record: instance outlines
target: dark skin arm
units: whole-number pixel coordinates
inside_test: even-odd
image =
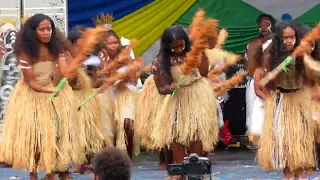
[[[320,61],[320,42],[319,40],[314,43],[316,44],[315,48],[311,54],[311,56],[312,56],[314,60],[319,61]],[[305,70],[306,76],[309,81],[315,82],[319,82],[318,78],[314,76],[312,70],[309,68],[305,66]],[[311,91],[311,96],[312,100],[319,101],[320,101],[320,91],[313,91],[312,93]]]
[[[270,72],[271,70],[271,65],[270,61],[271,57],[271,51],[272,47],[271,44],[270,44],[263,53],[262,56],[262,65],[263,69],[267,71],[265,74],[266,76],[267,72]],[[266,85],[267,86],[263,89],[267,91],[273,90],[277,89],[275,87],[275,85],[274,81],[271,81]]]
[[[256,68],[255,72],[254,73],[254,80],[255,78],[254,85],[254,90],[256,95],[260,98],[264,100],[265,99],[267,95],[267,91],[259,85],[262,78],[265,76],[265,72],[263,68]]]
[[[52,93],[56,91],[54,89],[43,86],[37,83],[34,77],[34,71],[33,71],[31,62],[27,56],[25,55],[22,55],[18,56],[18,58],[20,61],[19,63],[21,66],[22,71],[25,83],[31,88],[35,91],[37,92],[48,93]]]
[[[65,52],[65,54],[60,56],[57,61],[57,62],[59,69],[60,74],[64,77],[67,77],[68,79],[68,83],[73,87],[76,83],[77,85],[77,73],[70,75],[68,73],[68,63],[71,63],[71,61],[75,61],[74,60],[69,52]]]
[[[209,63],[208,58],[203,52],[201,63],[199,67],[199,70],[202,77],[206,77],[208,76],[209,68]]]
[[[154,76],[154,80],[158,90],[159,94],[163,95],[172,94],[176,86],[174,83],[172,83],[168,82],[168,78],[165,78],[168,76],[161,76],[160,71],[160,61],[157,57],[153,62],[152,73]]]
[[[256,55],[257,53],[257,48],[261,48],[261,46],[262,38],[256,38],[252,40],[247,46],[245,54],[246,54],[245,65],[245,66],[248,71],[248,73],[252,78],[254,74],[254,72],[257,66],[257,62],[258,60]]]
[[[309,43],[301,42],[301,44],[304,43],[311,49],[311,47],[314,46],[314,50],[311,53],[310,51],[310,56],[316,61],[320,61],[320,42],[318,41],[316,41],[315,44],[316,44],[315,47],[313,44],[312,46],[308,44]],[[317,80],[319,76],[315,75],[313,71],[310,67],[306,66],[304,66],[305,68],[305,73],[307,80],[313,83],[319,81]]]

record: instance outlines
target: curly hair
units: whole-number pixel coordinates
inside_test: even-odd
[[[48,16],[44,14],[36,14],[34,15],[28,19],[24,25],[18,33],[17,38],[15,43],[14,52],[17,55],[25,54],[29,57],[31,62],[33,63],[33,61],[39,58],[40,54],[40,44],[36,33],[36,29],[41,22],[45,20],[47,20],[51,23],[52,33],[50,41],[47,45],[48,48],[50,53],[52,54],[54,58],[58,58],[60,53],[62,53],[63,49],[62,43],[60,39],[57,37],[55,24],[54,23],[52,19]]]
[[[101,180],[129,180],[131,177],[131,162],[129,157],[125,152],[118,149],[114,147],[108,147],[103,150],[95,155],[92,160],[91,163],[93,170],[94,174]]]
[[[177,26],[175,25],[165,29],[163,34],[161,38],[159,56],[160,60],[161,58],[160,70],[160,74],[163,75],[167,74],[171,80],[169,81],[172,81],[171,72],[170,73],[171,62],[171,58],[172,60],[174,54],[171,50],[169,46],[173,41],[180,40],[184,40],[185,42],[185,48],[183,51],[184,55],[185,54],[190,51],[191,47],[191,43],[187,34],[181,26]]]
[[[282,35],[284,29],[288,27],[290,27],[295,30],[296,42],[294,46],[295,47],[297,47],[300,43],[300,42],[304,35],[310,31],[311,29],[310,27],[304,24],[292,21],[282,21],[277,25],[272,42],[271,55],[270,67],[273,69],[277,67],[288,55],[289,57],[289,53],[287,50],[286,45],[282,42],[284,42]],[[302,62],[303,61],[296,61],[296,68],[298,72],[298,74],[303,75],[304,73],[304,66]]]

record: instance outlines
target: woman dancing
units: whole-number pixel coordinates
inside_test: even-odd
[[[110,96],[114,98],[114,102],[113,106],[116,132],[115,137],[115,146],[121,149],[127,150],[129,157],[132,159],[134,153],[140,145],[138,138],[134,138],[134,132],[133,123],[135,119],[135,104],[138,93],[139,90],[134,88],[137,83],[137,79],[135,75],[130,77],[124,82],[120,82],[115,84],[110,90]],[[120,39],[114,31],[110,30],[105,33],[105,41],[106,47],[104,53],[104,66],[108,68],[109,64],[117,60],[122,49],[122,45]],[[120,73],[126,70],[127,66],[123,66],[112,72],[113,71],[106,72],[107,77],[113,76],[113,73]],[[133,86],[127,86],[127,84],[131,84]]]
[[[160,94],[154,81],[159,81],[160,76],[160,72],[158,68],[159,68],[160,64],[159,53],[152,62],[152,71],[151,69],[152,74],[146,79],[142,88],[142,91],[139,96],[137,100],[136,107],[136,114],[135,127],[134,127],[137,136],[141,137],[141,142],[147,149],[154,150],[159,150],[159,149],[155,149],[154,144],[151,137],[153,131],[155,127],[155,120],[160,108],[163,103],[165,96]],[[161,170],[166,170],[168,164],[172,164],[172,151],[167,147],[160,149],[160,164],[159,165]]]
[[[79,108],[76,114],[77,118],[81,125],[78,129],[79,136],[84,136],[82,143],[84,150],[87,156],[88,162],[90,162],[91,157],[96,153],[100,151],[105,145],[112,146],[113,144],[113,135],[111,131],[111,127],[110,118],[105,116],[104,110],[101,105],[99,96],[96,96]],[[101,83],[97,82],[96,75],[97,68],[101,66],[101,61],[98,56],[94,55],[99,53],[99,46],[97,46],[95,51],[85,60],[83,64],[83,68],[78,69],[77,76],[77,81],[72,84],[71,83],[77,104],[78,105],[83,102],[91,95],[95,93],[95,88],[98,88]],[[75,47],[84,40],[81,37],[86,28],[81,26],[77,26],[72,29],[72,31],[68,34],[68,38]],[[69,172],[76,173],[87,173],[85,165],[78,165],[78,166]],[[66,59],[68,64],[71,64],[72,58],[69,53],[70,52],[65,52],[65,54],[69,54]],[[104,129],[105,125],[109,128]]]
[[[304,169],[314,167],[315,163],[315,153],[314,149],[315,145],[315,122],[312,116],[312,103],[308,90],[309,79],[306,76],[306,69],[300,56],[293,61],[288,67],[290,71],[287,73],[283,72],[267,86],[269,95],[265,92],[265,118],[259,143],[259,148],[257,156],[259,164],[265,169],[273,171],[283,169],[285,179],[305,178]],[[306,27],[292,21],[284,21],[277,25],[271,46],[266,49],[263,55],[263,61],[266,63],[265,68],[269,71],[277,67],[285,58],[291,54],[300,43],[301,39],[308,31]],[[256,83],[261,83],[258,77]]]
[[[55,92],[53,84],[53,76],[56,69],[56,62],[59,66],[59,70],[64,74],[67,70],[66,63],[60,55],[63,51],[61,41],[57,38],[55,26],[51,18],[43,14],[36,14],[28,19],[18,35],[14,50],[22,70],[22,77],[16,85],[8,103],[4,121],[3,136],[0,145],[0,161],[6,162],[13,165],[14,168],[20,168],[30,172],[30,179],[37,180],[37,171],[43,171],[47,174],[45,179],[55,179],[54,175],[54,171],[65,172],[71,163],[83,163],[85,160],[78,151],[81,147],[80,140],[76,135],[73,125],[75,123],[73,115],[75,109],[73,105],[73,93],[71,87],[67,84],[55,99],[49,104],[48,99],[51,93]]]
[[[176,87],[178,88],[175,95],[171,97],[174,102],[168,104],[165,111],[161,111],[156,115],[155,128],[151,136],[153,141],[156,145],[163,141],[166,145],[171,146],[173,153],[173,158],[176,163],[182,163],[185,156],[191,153],[196,153],[201,157],[204,150],[209,151],[213,149],[213,145],[216,143],[218,136],[218,130],[217,113],[214,109],[216,108],[216,98],[208,80],[200,75],[207,76],[209,67],[202,65],[201,68],[195,70],[191,73],[186,75],[179,86],[177,84],[179,80],[183,75],[181,71],[181,65],[186,61],[186,54],[190,49],[190,41],[185,31],[179,26],[173,26],[165,29],[161,39],[161,45],[159,57],[153,68],[153,74],[160,75],[154,78],[155,84],[158,90],[159,94],[164,95],[172,94]],[[203,55],[202,63],[208,64],[207,58]]]

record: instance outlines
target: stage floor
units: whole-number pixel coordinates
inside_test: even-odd
[[[254,153],[248,150],[231,149],[226,151],[222,150],[217,151],[213,159],[217,163],[212,166],[213,173],[212,175],[212,179],[217,180],[271,180],[282,179],[281,174],[273,173],[268,174],[263,170],[256,165],[255,160],[254,162],[255,157]],[[136,164],[132,169],[132,180],[162,180],[166,178],[166,172],[158,169],[157,155],[147,153],[135,158]],[[0,180],[17,179],[28,179],[28,173],[22,172],[19,170],[7,168],[0,168]],[[90,175],[83,175],[73,174],[73,179],[78,180],[92,180],[94,176]],[[314,175],[309,179],[313,180],[320,180],[320,172],[315,170]],[[40,174],[40,178],[44,176],[44,174]]]

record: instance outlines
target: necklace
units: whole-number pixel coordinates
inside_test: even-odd
[[[180,55],[177,59],[173,59],[173,57],[171,60],[171,64],[174,64],[179,62],[183,62],[185,59],[185,57],[180,57]]]

